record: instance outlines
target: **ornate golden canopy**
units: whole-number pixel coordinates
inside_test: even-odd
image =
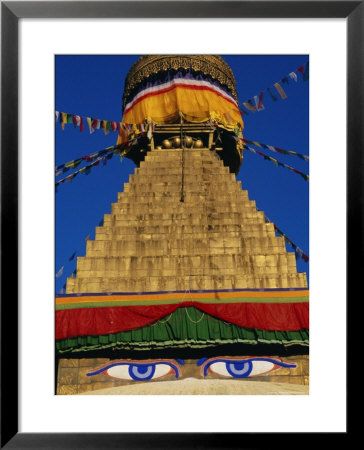
[[[153,74],[170,69],[192,69],[196,71],[200,71],[216,80],[223,85],[226,85],[238,102],[235,84],[236,85],[233,73],[229,65],[218,55],[143,55],[132,65],[126,78],[123,99],[123,107],[133,88],[139,84],[143,80]]]

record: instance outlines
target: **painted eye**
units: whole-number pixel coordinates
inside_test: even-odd
[[[131,361],[121,360],[108,363],[91,371],[87,372],[87,376],[91,376],[101,374],[114,378],[124,380],[145,381],[162,377],[166,375],[173,374],[178,378],[181,374],[181,370],[178,363],[167,360],[161,360],[145,361],[141,362],[137,361]],[[179,361],[181,363],[185,362]]]
[[[201,366],[201,372],[203,376],[207,376],[208,372],[211,372],[222,376],[236,378],[244,378],[256,376],[268,373],[281,367],[295,368],[297,364],[289,364],[277,359],[260,357],[248,358],[235,358],[227,357],[225,358],[215,358],[199,360],[197,364]]]

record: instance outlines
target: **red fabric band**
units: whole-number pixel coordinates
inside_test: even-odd
[[[193,306],[206,313],[217,318],[245,328],[257,328],[263,330],[293,331],[309,328],[309,302],[291,303],[242,303],[220,304],[208,304],[191,301],[177,304],[167,305],[104,307],[60,310],[56,311],[55,327],[56,331],[56,340],[85,335],[98,335],[109,334],[136,329],[150,324],[168,315],[180,307]]]

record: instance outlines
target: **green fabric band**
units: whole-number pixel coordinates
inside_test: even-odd
[[[243,328],[236,325],[227,323],[206,314],[193,307],[186,307],[177,310],[165,318],[151,325],[134,330],[112,334],[96,336],[81,336],[56,341],[56,351],[60,354],[66,352],[78,352],[88,350],[96,350],[110,348],[118,349],[147,350],[162,348],[185,347],[193,347],[198,348],[218,345],[238,343],[252,344],[265,343],[289,345],[298,345],[309,346],[309,330],[291,331],[269,331]]]

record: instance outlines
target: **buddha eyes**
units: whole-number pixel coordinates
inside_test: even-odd
[[[167,360],[154,360],[152,361],[145,361],[141,362],[135,361],[116,361],[104,365],[91,371],[87,372],[87,376],[91,376],[99,374],[103,374],[115,378],[124,380],[145,381],[159,378],[173,373],[177,379],[181,374],[181,370],[178,363]]]
[[[245,378],[265,374],[281,367],[291,368],[295,368],[297,364],[289,364],[277,359],[260,357],[250,358],[236,358],[227,357],[221,358],[200,359],[197,363],[201,368],[201,374],[206,377],[209,371],[222,376],[234,378]]]
[[[284,362],[280,359],[264,357],[247,357],[243,358],[225,357],[215,357],[210,359],[206,358],[200,359],[196,364],[201,367],[201,375],[205,377],[210,373],[232,378],[246,378],[266,374],[281,367],[290,368],[295,368],[297,364]],[[137,361],[119,360],[107,363],[97,368],[87,372],[87,376],[92,376],[102,374],[117,379],[123,380],[146,381],[160,378],[164,376],[173,374],[178,379],[181,375],[181,366],[186,363],[182,360],[155,360]]]

